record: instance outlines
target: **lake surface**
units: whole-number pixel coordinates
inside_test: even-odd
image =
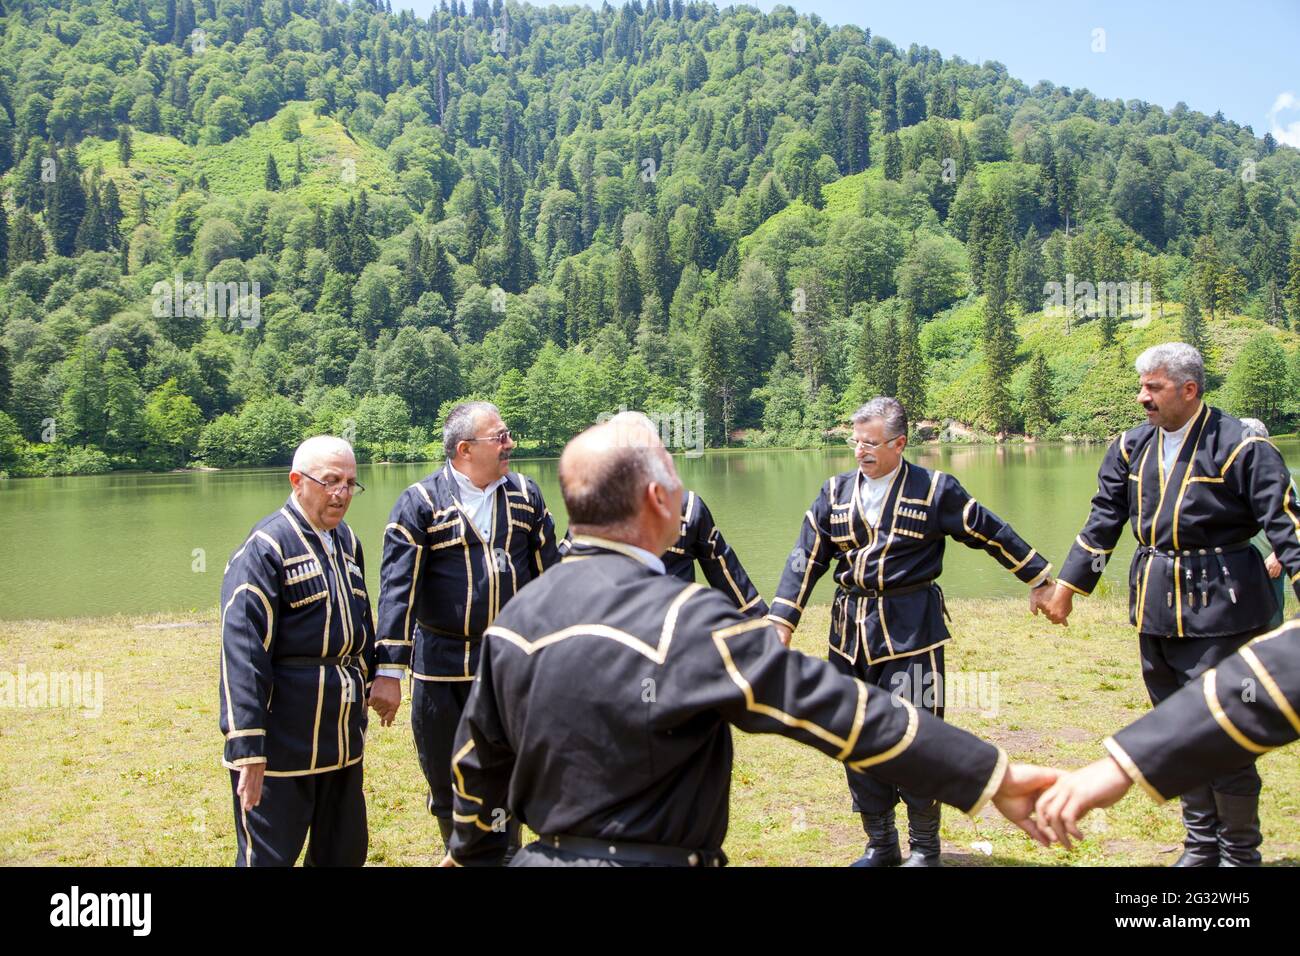
[[[125,474],[0,482],[0,608],[0,620],[207,610],[217,605],[225,562],[258,520],[282,505],[289,492],[286,468],[203,473]],[[682,478],[707,501],[724,536],[739,555],[766,600],[770,600],[805,513],[827,475],[854,467],[852,452],[844,449],[715,451],[698,458],[674,457]],[[1012,523],[1019,533],[1058,567],[1088,513],[1104,446],[982,446],[915,446],[907,454],[914,462],[954,474],[981,503]],[[360,537],[367,556],[369,588],[376,603],[383,530],[398,494],[435,465],[362,465],[358,474],[368,491],[354,502],[347,519]],[[949,541],[941,583],[949,597],[1021,596],[1025,588],[986,554]],[[561,534],[568,525],[556,478],[557,460],[518,460],[514,467],[538,480]],[[1126,530],[1105,579],[1121,590],[1135,542]],[[1277,442],[1293,471],[1300,465],[1300,439]],[[813,603],[828,603],[834,589],[828,573],[818,586]]]

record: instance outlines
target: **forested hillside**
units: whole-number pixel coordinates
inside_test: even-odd
[[[363,460],[415,460],[435,455],[440,409],[465,396],[493,398],[527,448],[554,449],[601,413],[624,406],[664,412],[702,409],[709,445],[814,443],[871,393],[898,394],[918,419],[951,420],[982,435],[1102,438],[1134,422],[1132,359],[1145,344],[1181,336],[1207,348],[1216,403],[1291,430],[1300,412],[1300,152],[1218,116],[1016,80],[996,61],[977,65],[793,12],[662,0],[589,8],[455,0],[426,21],[367,0],[0,0],[0,471],[14,476],[182,466],[284,463],[303,434],[326,430],[353,437]],[[212,290],[241,290],[243,308],[213,307]]]

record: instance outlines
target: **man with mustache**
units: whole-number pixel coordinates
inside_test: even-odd
[[[514,594],[558,560],[554,523],[536,482],[508,469],[515,444],[497,408],[489,402],[465,402],[450,410],[443,428],[445,466],[406,489],[393,508],[384,538],[377,636],[378,667],[374,693],[386,700],[400,701],[400,679],[409,669],[412,679],[412,726],[421,766],[429,786],[428,804],[446,845],[452,830],[451,744],[477,669],[482,634]],[[510,831],[511,845],[518,845],[518,828]]]
[[[1122,433],[1109,447],[1100,468],[1091,512],[1063,566],[1047,614],[1062,624],[1072,610],[1073,595],[1092,593],[1127,521],[1139,542],[1129,573],[1130,621],[1137,627],[1144,680],[1153,706],[1161,703],[1267,629],[1278,608],[1263,558],[1250,541],[1262,527],[1280,563],[1300,595],[1300,509],[1283,456],[1266,438],[1249,435],[1240,420],[1203,403],[1204,365],[1198,350],[1176,341],[1151,347],[1135,360],[1140,386],[1137,399],[1147,413],[1147,423]],[[1261,782],[1253,762],[1245,760],[1181,794],[1186,847],[1175,866],[1257,865],[1261,862],[1258,805]]]
[[[1030,588],[1029,605],[1034,614],[1050,593],[1050,564],[1015,533],[1011,526],[974,500],[954,477],[904,461],[908,427],[904,406],[892,398],[876,397],[854,412],[851,440],[859,467],[829,479],[805,516],[798,541],[783,572],[769,616],[787,646],[819,578],[835,563],[829,659],[840,671],[943,717],[943,646],[950,641],[942,593],[937,584],[947,537],[985,551]],[[898,788],[893,781],[848,767],[848,785],[870,843],[856,866],[940,866],[940,805],[927,794]],[[900,796],[908,807],[910,856],[903,865],[894,810]]]

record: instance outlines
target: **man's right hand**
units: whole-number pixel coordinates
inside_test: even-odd
[[[1128,791],[1132,781],[1115,760],[1107,756],[1079,770],[1061,775],[1057,781],[1038,798],[1035,809],[1039,827],[1052,839],[1059,842],[1069,850],[1072,846],[1069,838],[1084,839],[1077,823],[1092,809],[1110,807]]]
[[[240,767],[240,773],[237,788],[237,793],[240,798],[242,808],[245,812],[255,807],[260,803],[266,766],[265,762],[251,764],[246,764]]]
[[[401,681],[395,677],[377,676],[373,682],[369,697],[369,704],[378,713],[382,726],[391,726],[396,716],[401,702]]]
[[[772,621],[772,626],[776,631],[780,640],[783,645],[788,648],[792,641],[793,631],[791,627],[783,622]]]

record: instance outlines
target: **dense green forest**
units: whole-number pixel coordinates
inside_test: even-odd
[[[945,437],[1104,438],[1135,421],[1133,357],[1146,344],[1181,336],[1207,349],[1215,403],[1293,430],[1300,412],[1300,152],[1218,116],[1016,80],[997,62],[974,64],[794,12],[658,0],[597,9],[454,0],[426,20],[370,0],[0,0],[0,471],[12,476],[285,462],[302,435],[327,430],[352,437],[363,460],[417,460],[437,455],[439,414],[461,397],[493,398],[527,448],[554,449],[605,410],[703,411],[708,444],[816,444],[867,396],[894,393]],[[1049,308],[1048,282],[1066,288],[1063,307]],[[1081,282],[1101,293],[1075,307]],[[244,292],[230,308],[212,289]]]

